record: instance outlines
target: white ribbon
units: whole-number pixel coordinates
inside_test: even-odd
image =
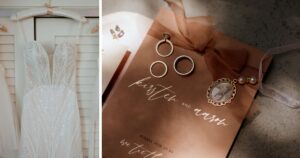
[[[263,65],[262,67],[264,60],[268,57],[273,55],[286,53],[295,50],[299,50],[300,48],[300,43],[294,43],[296,44],[291,44],[280,47],[276,47],[268,50],[267,52],[262,58],[260,62],[259,69],[259,80],[260,86],[259,90],[262,94],[271,98],[291,108],[300,108],[300,102],[299,98],[294,98],[270,85],[264,84],[262,83],[263,75]]]

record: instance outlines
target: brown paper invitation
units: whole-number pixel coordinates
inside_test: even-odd
[[[230,104],[219,107],[214,106],[208,103],[206,95],[208,88],[212,82],[219,78],[235,78],[239,75],[251,76],[252,75],[257,76],[258,72],[259,61],[263,54],[261,51],[241,43],[216,32],[213,33],[213,39],[208,42],[209,48],[203,49],[204,55],[199,54],[194,50],[183,47],[175,42],[174,51],[171,56],[164,58],[157,55],[155,51],[155,45],[161,38],[155,35],[164,33],[156,30],[171,32],[171,42],[176,34],[181,33],[177,28],[176,19],[174,13],[168,10],[162,9],[155,20],[156,20],[147,35],[123,77],[111,93],[105,103],[103,113],[103,158],[110,158],[222,158],[226,157],[236,135],[251,105],[257,91],[258,85],[253,86],[249,85],[236,85],[237,91],[236,95]],[[214,50],[216,55],[220,54],[218,50],[232,52],[226,48],[231,44],[235,46],[230,49],[237,52],[246,52],[246,56],[244,61],[240,61],[243,65],[237,70],[222,66],[223,63],[216,59],[211,57]],[[195,68],[192,74],[184,77],[177,75],[173,69],[173,63],[176,57],[182,55],[188,55],[195,61]],[[149,71],[151,63],[160,60],[167,64],[168,70],[167,75],[162,78],[156,78],[152,77]],[[190,66],[190,62],[183,62],[179,65],[179,69],[183,69]],[[154,70],[157,74],[163,71],[163,67],[156,66]],[[217,57],[225,61],[235,59],[227,59],[221,55]],[[266,71],[269,61],[264,66],[264,71]],[[155,24],[157,22],[163,26],[162,28]]]

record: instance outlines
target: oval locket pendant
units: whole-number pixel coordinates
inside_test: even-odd
[[[228,78],[222,78],[213,82],[209,87],[207,91],[207,95],[208,103],[209,103],[215,106],[222,106],[228,103],[231,103],[232,99],[235,97],[236,93],[236,85],[237,81],[236,79],[232,80]]]

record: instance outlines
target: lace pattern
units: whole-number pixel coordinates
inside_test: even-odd
[[[53,76],[52,81],[53,85],[63,85],[68,86],[74,90],[75,90],[75,82],[76,75],[75,77],[76,67],[76,52],[76,47],[73,45],[68,43],[64,43],[59,45],[58,45],[55,51],[53,62]]]
[[[48,56],[41,44],[37,42],[33,41],[28,44],[26,50],[24,54],[24,59],[25,63],[24,65],[25,73],[26,91],[28,91],[36,87],[43,85],[50,85],[51,83],[50,71],[49,62]]]
[[[80,120],[75,86],[76,70],[76,49],[72,44],[64,43],[58,45],[54,53],[52,80],[50,73],[49,59],[47,53],[39,43],[35,42],[31,42],[26,50],[24,60],[25,58],[26,92],[23,102],[21,135],[20,158],[82,158]]]

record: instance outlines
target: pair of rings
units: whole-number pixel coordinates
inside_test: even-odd
[[[186,55],[180,55],[175,59],[173,64],[173,68],[178,75],[182,76],[186,76],[192,73],[195,67],[195,66],[194,62],[192,58]],[[160,40],[156,45],[156,47],[155,49],[157,54],[162,57],[168,57],[173,54],[174,47],[172,43],[169,39],[170,38],[169,34],[165,33],[163,35],[164,39]],[[153,77],[157,78],[161,78],[165,76],[167,74],[168,70],[167,64],[164,62],[159,60],[154,62],[150,65],[150,73]],[[180,72],[177,67],[178,63],[185,59],[186,59],[190,61],[192,65],[190,69],[186,72]],[[154,74],[152,70],[155,65],[156,65],[159,64],[163,65],[165,70],[162,74],[158,75]],[[159,52],[159,49],[160,45],[164,44],[165,43],[169,44],[171,48],[170,50],[171,51],[166,54],[163,54]]]

